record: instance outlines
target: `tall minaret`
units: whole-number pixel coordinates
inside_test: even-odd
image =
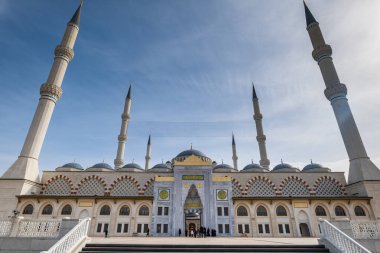
[[[149,168],[149,165],[151,157],[150,155],[151,153],[151,136],[150,134],[148,139],[147,146],[145,160],[145,170],[146,172]]]
[[[380,180],[380,171],[372,162],[368,157],[357,127],[346,97],[347,93],[347,88],[339,79],[332,60],[332,50],[330,45],[326,44],[318,23],[304,2],[304,5],[306,17],[307,30],[312,43],[313,49],[312,55],[315,61],[317,61],[323,77],[326,87],[324,93],[326,97],[331,103],[350,161],[348,181],[349,184],[366,180]]]
[[[252,85],[253,90],[252,97],[252,98],[254,113],[253,117],[255,121],[256,126],[257,136],[256,138],[258,142],[260,154],[260,165],[264,167],[269,169],[270,161],[267,157],[266,144],[266,136],[264,135],[262,123],[263,116],[260,111],[259,103],[253,83]]]
[[[61,42],[56,48],[54,52],[55,55],[54,62],[50,71],[47,81],[40,86],[40,99],[21,152],[18,158],[15,162],[4,174],[1,178],[8,179],[25,179],[36,182],[39,182],[39,171],[38,160],[45,137],[56,103],[62,95],[62,91],[61,87],[64,76],[69,63],[73,59],[74,55],[73,49],[79,30],[79,26],[82,2],[69,22]]]
[[[126,144],[127,136],[128,125],[130,117],[131,97],[131,86],[130,84],[129,88],[125,101],[124,110],[121,116],[122,122],[121,126],[120,133],[118,136],[118,146],[116,158],[114,161],[115,169],[121,168],[124,164],[125,142]]]
[[[238,170],[238,158],[236,149],[236,145],[235,141],[234,134],[232,134],[232,151],[233,155],[232,158],[235,171],[236,170]]]

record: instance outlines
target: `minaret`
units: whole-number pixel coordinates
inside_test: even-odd
[[[149,165],[151,157],[150,155],[151,153],[151,136],[150,134],[148,139],[147,146],[145,160],[145,171],[149,170]]]
[[[128,125],[130,117],[131,97],[131,86],[130,84],[129,88],[125,101],[124,110],[121,116],[122,122],[121,126],[120,133],[118,136],[118,146],[116,158],[114,161],[115,169],[121,168],[124,164],[125,142],[126,144],[127,136]]]
[[[323,77],[326,87],[324,93],[326,97],[331,103],[349,158],[350,162],[348,181],[349,184],[366,180],[380,180],[380,170],[372,163],[367,154],[346,97],[347,93],[347,88],[339,79],[332,60],[332,50],[330,45],[326,44],[318,23],[304,2],[304,5],[306,17],[307,30],[314,50],[313,49],[312,55],[315,61],[317,61]]]
[[[61,87],[64,76],[69,63],[73,59],[74,55],[73,49],[79,30],[79,26],[82,2],[67,25],[62,41],[55,49],[54,53],[55,55],[54,62],[50,71],[47,81],[40,86],[40,99],[21,152],[18,158],[12,166],[6,171],[2,177],[4,179],[24,179],[36,182],[39,182],[39,171],[38,160],[45,137],[56,103],[62,95],[62,91]]]
[[[256,126],[257,136],[256,138],[258,142],[260,154],[260,165],[264,167],[269,169],[270,161],[267,157],[266,144],[266,136],[264,135],[262,123],[263,116],[260,111],[259,103],[253,83],[252,85],[253,90],[252,97],[252,98],[254,113],[253,117],[255,121]]]
[[[233,133],[232,135],[232,151],[233,155],[232,158],[235,171],[236,170],[238,170],[238,158],[236,149],[236,145]]]

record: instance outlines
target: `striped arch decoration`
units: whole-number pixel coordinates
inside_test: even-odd
[[[106,192],[107,188],[106,187],[107,185],[104,179],[96,175],[91,175],[81,180],[76,189],[76,193],[79,195],[95,195],[102,196],[107,194]]]
[[[243,190],[244,190],[242,186],[239,181],[234,178],[231,179],[232,187],[232,193],[233,197],[241,196],[243,194]]]
[[[125,175],[118,178],[111,184],[109,189],[110,195],[115,196],[137,196],[142,194],[143,193],[139,183],[138,182],[135,178],[127,175]]]
[[[312,191],[311,187],[304,180],[297,176],[289,176],[282,181],[279,188],[279,192],[284,196],[310,196]]]
[[[68,195],[73,194],[75,193],[72,181],[69,177],[62,175],[57,175],[47,181],[43,186],[40,193],[46,195]]]
[[[272,181],[265,177],[261,176],[256,176],[252,178],[246,183],[245,189],[243,193],[243,195],[254,196],[265,197],[276,196],[276,187]]]
[[[322,177],[318,178],[314,184],[314,192],[316,196],[339,196],[346,195],[346,191],[344,185],[342,184],[336,179],[330,176],[320,176]]]
[[[142,194],[145,196],[153,196],[153,192],[155,177],[154,177],[150,179],[145,183],[143,188],[142,189]]]

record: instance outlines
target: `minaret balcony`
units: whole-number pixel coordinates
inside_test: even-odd
[[[315,49],[313,50],[312,55],[315,61],[319,62],[324,58],[329,57],[327,58],[331,58],[332,53],[332,49],[330,45],[326,44],[319,46]]]

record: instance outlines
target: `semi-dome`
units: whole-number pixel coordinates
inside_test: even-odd
[[[131,163],[129,163],[125,165],[121,168],[117,169],[117,171],[121,171],[136,172],[144,172],[144,169],[139,165],[133,162]]]
[[[269,170],[265,168],[258,164],[256,164],[252,162],[252,163],[245,166],[241,172],[258,172],[256,173],[263,172],[269,172]]]
[[[104,163],[98,163],[89,168],[85,169],[88,171],[106,171],[113,170],[113,169],[109,164],[102,162]]]
[[[165,164],[164,163],[160,163],[155,165],[150,169],[148,170],[151,172],[172,172],[172,169]]]
[[[328,168],[316,163],[311,162],[311,163],[307,165],[303,168],[302,172],[330,172],[332,171]]]
[[[216,165],[213,169],[213,172],[235,172],[238,170],[236,170],[231,166],[227,164],[222,164],[224,163]]]
[[[62,165],[63,166],[57,168],[56,171],[82,171],[83,169],[83,168],[79,163],[71,162],[73,163],[69,163]]]
[[[277,165],[273,168],[272,172],[298,172],[301,171],[297,168],[296,168],[289,164],[281,162],[281,163]]]

